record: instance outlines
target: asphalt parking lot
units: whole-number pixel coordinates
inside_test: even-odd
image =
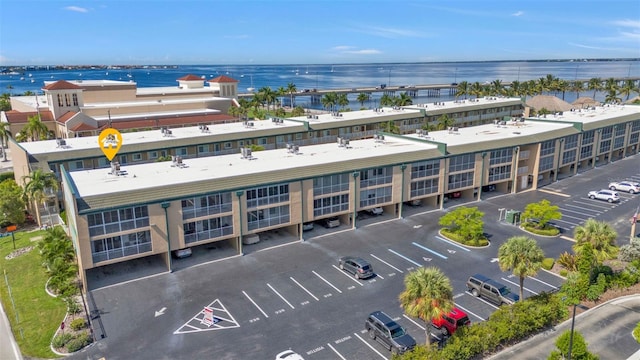
[[[444,212],[438,210],[422,213],[413,207],[407,218],[397,220],[385,214],[363,220],[355,231],[344,226],[333,231],[321,228],[305,233],[305,241],[284,242],[237,257],[193,266],[169,273],[156,274],[144,279],[97,288],[90,293],[90,305],[97,316],[93,323],[98,343],[71,358],[94,359],[130,359],[133,353],[139,359],[160,359],[205,358],[228,359],[251,358],[269,359],[282,350],[291,348],[308,359],[389,359],[391,353],[380,344],[368,338],[364,330],[365,317],[374,310],[383,310],[404,327],[420,344],[426,341],[425,328],[433,339],[441,335],[420,320],[406,316],[399,306],[398,295],[403,289],[403,278],[410,271],[420,267],[437,266],[452,280],[456,305],[468,314],[472,322],[484,321],[498,307],[468,293],[465,284],[469,274],[482,273],[518,291],[518,279],[499,269],[496,257],[499,246],[512,236],[526,234],[517,227],[503,221],[503,209],[523,209],[526,204],[546,198],[561,208],[563,219],[555,222],[564,231],[561,237],[534,237],[549,257],[556,257],[564,251],[571,251],[573,229],[591,217],[611,222],[619,233],[619,242],[628,239],[631,217],[640,203],[640,195],[620,193],[622,201],[614,204],[588,199],[586,192],[606,187],[613,173],[629,179],[640,180],[638,157],[631,157],[547,186],[539,190],[516,195],[487,194],[487,200],[465,204],[477,207],[485,213],[485,231],[490,235],[491,245],[485,248],[471,249],[446,240],[438,234],[438,220]],[[345,254],[366,258],[373,266],[376,276],[367,280],[357,280],[339,269],[337,259]],[[545,291],[555,291],[564,282],[561,277],[541,270],[536,276],[525,280],[525,297]],[[204,325],[205,307],[212,308],[215,324]]]

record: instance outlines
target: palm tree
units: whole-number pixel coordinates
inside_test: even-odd
[[[441,317],[451,311],[454,307],[453,294],[453,290],[450,281],[441,270],[435,267],[421,268],[411,272],[404,278],[405,290],[399,295],[400,305],[408,315],[422,319],[425,323],[426,346],[430,347],[429,334],[430,323],[432,319]]]
[[[379,126],[382,131],[394,134],[399,134],[401,133],[400,129],[395,123],[395,122],[390,120],[390,121],[383,123],[382,122]]]
[[[394,100],[393,99],[390,95],[385,93],[385,94],[382,95],[380,99],[380,106],[391,106],[394,104]]]
[[[605,98],[605,102],[608,103],[618,103],[622,101],[617,95],[619,95],[618,94],[617,90],[613,89],[609,89],[611,90],[607,90],[607,94]]]
[[[595,91],[593,92],[593,96],[594,100],[596,96],[596,92],[602,90],[602,80],[599,78],[590,78],[587,85],[587,89]]]
[[[470,94],[470,87],[468,82],[466,81],[462,81],[456,86],[456,90],[455,97],[463,96],[466,100],[466,96]]]
[[[46,202],[51,197],[55,195],[59,187],[58,181],[54,173],[50,172],[46,173],[41,169],[37,169],[22,178],[24,185],[24,191],[27,198],[32,201],[36,202],[38,204],[42,203],[47,210],[50,220],[50,212]],[[40,220],[40,216],[37,216],[39,225],[41,225]],[[38,209],[37,205],[35,209]]]
[[[602,221],[598,221],[594,219],[589,219],[581,226],[577,226],[574,231],[574,238],[577,242],[573,247],[574,251],[579,255],[582,250],[583,246],[587,243],[591,244],[596,260],[601,263],[603,261],[607,259],[612,259],[616,257],[618,250],[616,243],[617,233],[610,224]]]
[[[334,111],[334,107],[338,102],[338,97],[336,93],[335,92],[331,92],[326,94],[321,98],[321,104],[322,102],[324,108],[329,109],[329,111]]]
[[[445,130],[455,124],[455,119],[451,117],[447,114],[442,114],[438,119],[438,124],[437,126],[438,130]]]
[[[636,93],[640,92],[634,81],[635,80],[627,79],[629,80],[625,80],[625,81],[621,87],[620,86],[619,93],[620,95],[624,95],[626,96],[625,101],[629,100],[631,94],[635,92]]]
[[[577,92],[576,93],[576,98],[579,98],[580,96],[580,92],[584,91],[584,82],[582,81],[574,81],[571,86],[571,91]]]
[[[341,94],[337,94],[337,104],[343,109],[350,104],[347,96],[347,93],[339,93]]]
[[[559,79],[556,83],[556,89],[560,92],[562,93],[562,98],[564,101],[566,91],[568,91],[570,87],[569,88],[569,84],[566,80]]]
[[[398,106],[405,106],[412,105],[413,102],[410,96],[405,92],[402,92],[396,100],[395,104]]]
[[[290,96],[290,105],[292,109],[294,108],[294,104],[293,99],[294,99],[293,94],[297,92],[297,89],[295,84],[293,83],[288,83],[286,89],[288,93]]]
[[[28,116],[28,122],[23,128],[21,132],[23,133],[33,141],[37,141],[42,140],[48,136],[49,130],[45,124],[40,119],[39,115]]]
[[[0,145],[2,146],[3,160],[3,161],[7,162],[7,158],[6,149],[8,144],[8,140],[12,135],[10,129],[10,124],[7,122],[0,122]]]
[[[523,286],[525,277],[530,276],[535,276],[541,267],[544,259],[544,254],[542,250],[534,240],[525,236],[513,236],[498,249],[498,260],[501,270],[506,271],[512,271],[514,275],[519,276],[520,295],[520,301],[524,300],[524,288]]]
[[[361,105],[361,107],[364,107],[364,103],[370,100],[371,97],[370,94],[364,92],[359,94],[358,93],[357,100]]]
[[[500,79],[496,79],[491,82],[491,89],[492,95],[502,95],[504,90],[504,86],[501,80]]]
[[[470,87],[469,92],[470,95],[475,95],[476,98],[479,98],[483,93],[483,89],[482,85],[478,82],[474,82]]]
[[[519,82],[521,81],[516,80],[511,82],[511,86],[509,87],[509,91],[508,93],[512,96],[521,97],[522,95],[522,83]]]
[[[279,104],[277,105],[282,106],[283,102],[284,102],[283,99],[286,94],[288,94],[288,90],[281,86],[278,89],[276,92],[277,97],[280,97],[280,101],[278,101]]]

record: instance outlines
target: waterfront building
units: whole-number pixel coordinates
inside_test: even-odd
[[[269,150],[254,152],[247,149],[226,155],[186,158],[174,156],[172,161],[123,165],[114,164],[108,169],[70,171],[63,165],[60,170],[69,229],[77,252],[81,276],[86,283],[87,275],[101,267],[150,256],[161,257],[171,270],[171,251],[188,248],[232,248],[234,255],[242,254],[262,236],[275,232],[286,234],[295,242],[304,239],[303,224],[338,216],[342,229],[358,227],[359,212],[381,207],[386,217],[404,217],[406,203],[417,204],[425,211],[442,209],[453,203],[480,201],[487,196],[483,189],[493,188],[490,195],[522,192],[637,153],[640,139],[640,108],[633,106],[604,106],[538,117],[495,120],[489,124],[436,131],[416,131],[409,135],[376,133],[371,138],[356,140],[339,137],[331,142],[302,146],[290,143]]]

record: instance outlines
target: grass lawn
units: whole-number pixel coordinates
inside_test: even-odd
[[[35,237],[44,236],[45,231],[36,231],[32,232],[15,232],[16,249],[34,246],[33,250],[9,260],[4,257],[14,251],[11,236],[0,238],[0,272],[2,276],[0,288],[0,299],[11,324],[14,336],[24,357],[53,358],[57,357],[50,349],[49,345],[56,330],[66,314],[66,306],[61,299],[51,297],[45,292],[44,287],[48,277],[40,264],[41,260],[39,252],[35,247],[35,243],[30,240]],[[15,305],[15,311],[9,296],[9,291],[6,280],[8,280]],[[16,310],[19,315],[16,320]]]

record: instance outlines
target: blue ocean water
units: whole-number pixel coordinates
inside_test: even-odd
[[[608,61],[519,61],[424,63],[406,63],[285,65],[185,65],[128,69],[37,70],[25,70],[18,75],[0,75],[0,93],[22,94],[27,90],[40,93],[45,81],[91,79],[103,79],[127,81],[135,81],[139,87],[177,86],[177,79],[190,74],[202,77],[208,80],[224,74],[239,81],[239,93],[248,92],[248,88],[258,89],[268,86],[275,90],[293,83],[298,90],[309,89],[332,89],[377,86],[384,83],[390,86],[434,84],[447,84],[464,81],[484,83],[499,79],[505,82],[535,80],[550,74],[565,80],[600,78],[640,77],[640,60]],[[565,100],[572,101],[576,99],[576,93],[565,93]],[[417,97],[413,102],[431,101],[435,100]],[[305,99],[301,98],[297,105],[304,105]],[[589,91],[580,96],[593,96]],[[444,95],[439,100],[448,100],[448,96]],[[355,95],[349,99],[355,101]]]

